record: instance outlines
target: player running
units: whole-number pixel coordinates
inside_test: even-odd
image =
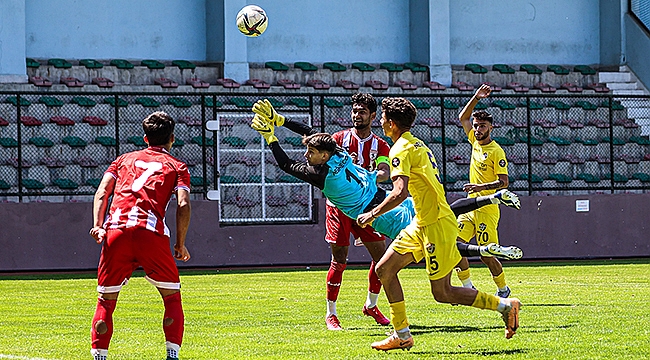
[[[108,167],[95,194],[93,206],[93,226],[89,233],[102,247],[98,270],[98,299],[91,329],[92,348],[91,353],[95,360],[106,360],[113,329],[112,317],[121,288],[128,283],[133,271],[141,265],[148,281],[158,289],[164,304],[163,328],[166,340],[167,360],[177,360],[184,332],[184,316],[181,299],[179,274],[174,258],[184,261],[191,259],[185,244],[185,240],[190,221],[191,212],[189,196],[190,190],[190,176],[186,164],[169,155],[174,138],[174,120],[164,112],[153,112],[142,123],[148,148],[121,155]],[[170,232],[164,221],[167,205],[175,193],[177,202],[174,256],[170,253],[169,240]],[[112,202],[107,216],[106,211],[112,195]]]
[[[469,183],[464,185],[464,190],[468,193],[468,197],[493,194],[497,189],[507,188],[509,181],[506,155],[502,147],[491,138],[492,125],[493,117],[485,111],[472,112],[480,99],[489,97],[491,90],[488,85],[482,85],[468,102],[459,115],[459,120],[472,146],[472,150],[469,177]],[[458,219],[459,241],[468,242],[475,236],[478,245],[486,245],[492,243],[499,243],[498,233],[497,229],[500,217],[499,207],[494,205],[485,207],[461,215]],[[511,289],[507,286],[503,269],[499,260],[493,257],[481,257],[481,261],[489,268],[497,288],[496,295],[503,298],[510,297]],[[459,270],[457,274],[464,287],[473,288],[468,260],[464,257],[458,265]]]
[[[390,325],[390,320],[383,315],[377,306],[377,302],[381,288],[381,283],[375,271],[375,265],[384,253],[386,248],[385,237],[371,228],[362,228],[329,201],[326,201],[326,233],[325,240],[329,243],[332,255],[326,282],[327,311],[325,319],[327,328],[331,330],[342,330],[336,308],[336,303],[341,285],[343,273],[346,267],[351,234],[365,246],[373,260],[370,266],[368,277],[369,284],[367,298],[362,310],[362,314],[373,317],[379,325]],[[351,97],[352,107],[351,116],[353,128],[342,130],[332,135],[337,144],[347,151],[358,166],[370,171],[376,170],[379,183],[388,180],[390,168],[388,162],[388,156],[390,148],[387,142],[371,132],[371,122],[376,118],[377,102],[371,94],[363,93],[356,93]],[[254,112],[268,118],[274,118],[274,126],[282,126],[285,121],[284,117],[276,113],[270,102],[266,100],[257,102],[253,108]]]
[[[391,309],[391,319],[395,332],[383,341],[374,342],[371,346],[376,350],[410,349],[414,343],[409,327],[404,300],[404,295],[398,276],[398,272],[412,262],[418,262],[425,258],[425,267],[430,279],[431,291],[436,301],[444,303],[459,304],[497,311],[501,313],[506,325],[505,336],[511,339],[518,327],[520,301],[514,298],[505,299],[469,288],[451,286],[451,273],[461,259],[456,240],[458,232],[455,214],[446,201],[435,158],[426,145],[409,132],[416,117],[416,107],[405,98],[383,98],[382,103],[382,116],[381,121],[383,132],[395,142],[390,153],[393,190],[381,203],[366,210],[358,218],[358,223],[362,225],[375,224],[377,220],[393,211],[408,198],[409,192],[413,197],[413,201],[416,211],[412,222],[399,233],[377,265],[377,272],[383,284]]]

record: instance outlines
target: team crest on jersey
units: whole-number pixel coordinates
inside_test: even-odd
[[[429,254],[433,254],[435,250],[435,245],[431,243],[427,243],[425,246],[426,249]]]
[[[506,166],[506,162],[505,159],[501,159],[499,162],[499,164],[501,167],[505,167]]]
[[[397,158],[393,158],[392,161],[392,166],[395,167],[399,166],[400,162],[401,161]]]
[[[485,231],[487,227],[485,223],[480,223],[479,226],[479,230],[483,232],[484,231]]]

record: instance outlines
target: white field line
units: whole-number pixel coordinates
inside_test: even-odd
[[[36,358],[21,356],[17,356],[4,354],[0,354],[0,359],[5,359],[24,360],[47,360],[49,359],[41,358]]]

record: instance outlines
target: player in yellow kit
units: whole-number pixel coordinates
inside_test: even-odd
[[[484,111],[472,112],[479,100],[488,97],[491,91],[489,85],[482,85],[460,113],[459,119],[472,147],[469,177],[469,183],[464,185],[464,189],[470,197],[474,197],[493,194],[497,189],[508,188],[508,173],[506,156],[504,151],[498,143],[491,138],[493,116]],[[488,205],[479,209],[458,216],[459,241],[468,242],[475,236],[478,245],[486,245],[490,243],[499,244],[497,229],[500,217],[499,205]],[[481,257],[481,259],[488,267],[498,288],[496,295],[503,298],[510,297],[511,289],[506,285],[505,276],[502,266],[498,259],[491,257]],[[458,267],[458,276],[464,287],[474,288],[470,276],[469,264],[466,258],[463,258]]]
[[[396,207],[411,194],[415,209],[415,216],[409,225],[401,231],[376,266],[376,272],[383,284],[390,306],[391,322],[395,330],[393,334],[384,340],[373,343],[372,347],[378,350],[410,349],[414,343],[409,327],[402,288],[397,275],[400,270],[412,262],[420,262],[424,257],[433,295],[437,302],[457,304],[498,311],[502,314],[506,327],[506,338],[512,337],[518,328],[518,314],[521,303],[517,298],[506,299],[468,288],[451,286],[451,272],[462,258],[455,244],[458,233],[455,215],[447,203],[434,156],[424,143],[412,135],[410,131],[416,116],[415,106],[405,98],[384,98],[382,102],[382,114],[381,123],[384,133],[393,140],[394,144],[390,151],[391,175],[393,190],[384,200],[369,211],[358,216],[357,221],[361,226],[369,225],[379,216]]]

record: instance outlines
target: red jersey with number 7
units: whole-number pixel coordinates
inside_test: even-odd
[[[186,164],[170,155],[163,147],[150,147],[149,148],[124,154],[111,163],[106,172],[116,179],[112,203],[104,225],[104,229],[139,227],[147,229],[169,237],[170,232],[164,221],[167,207],[172,195],[179,189],[190,191],[190,175]]]

